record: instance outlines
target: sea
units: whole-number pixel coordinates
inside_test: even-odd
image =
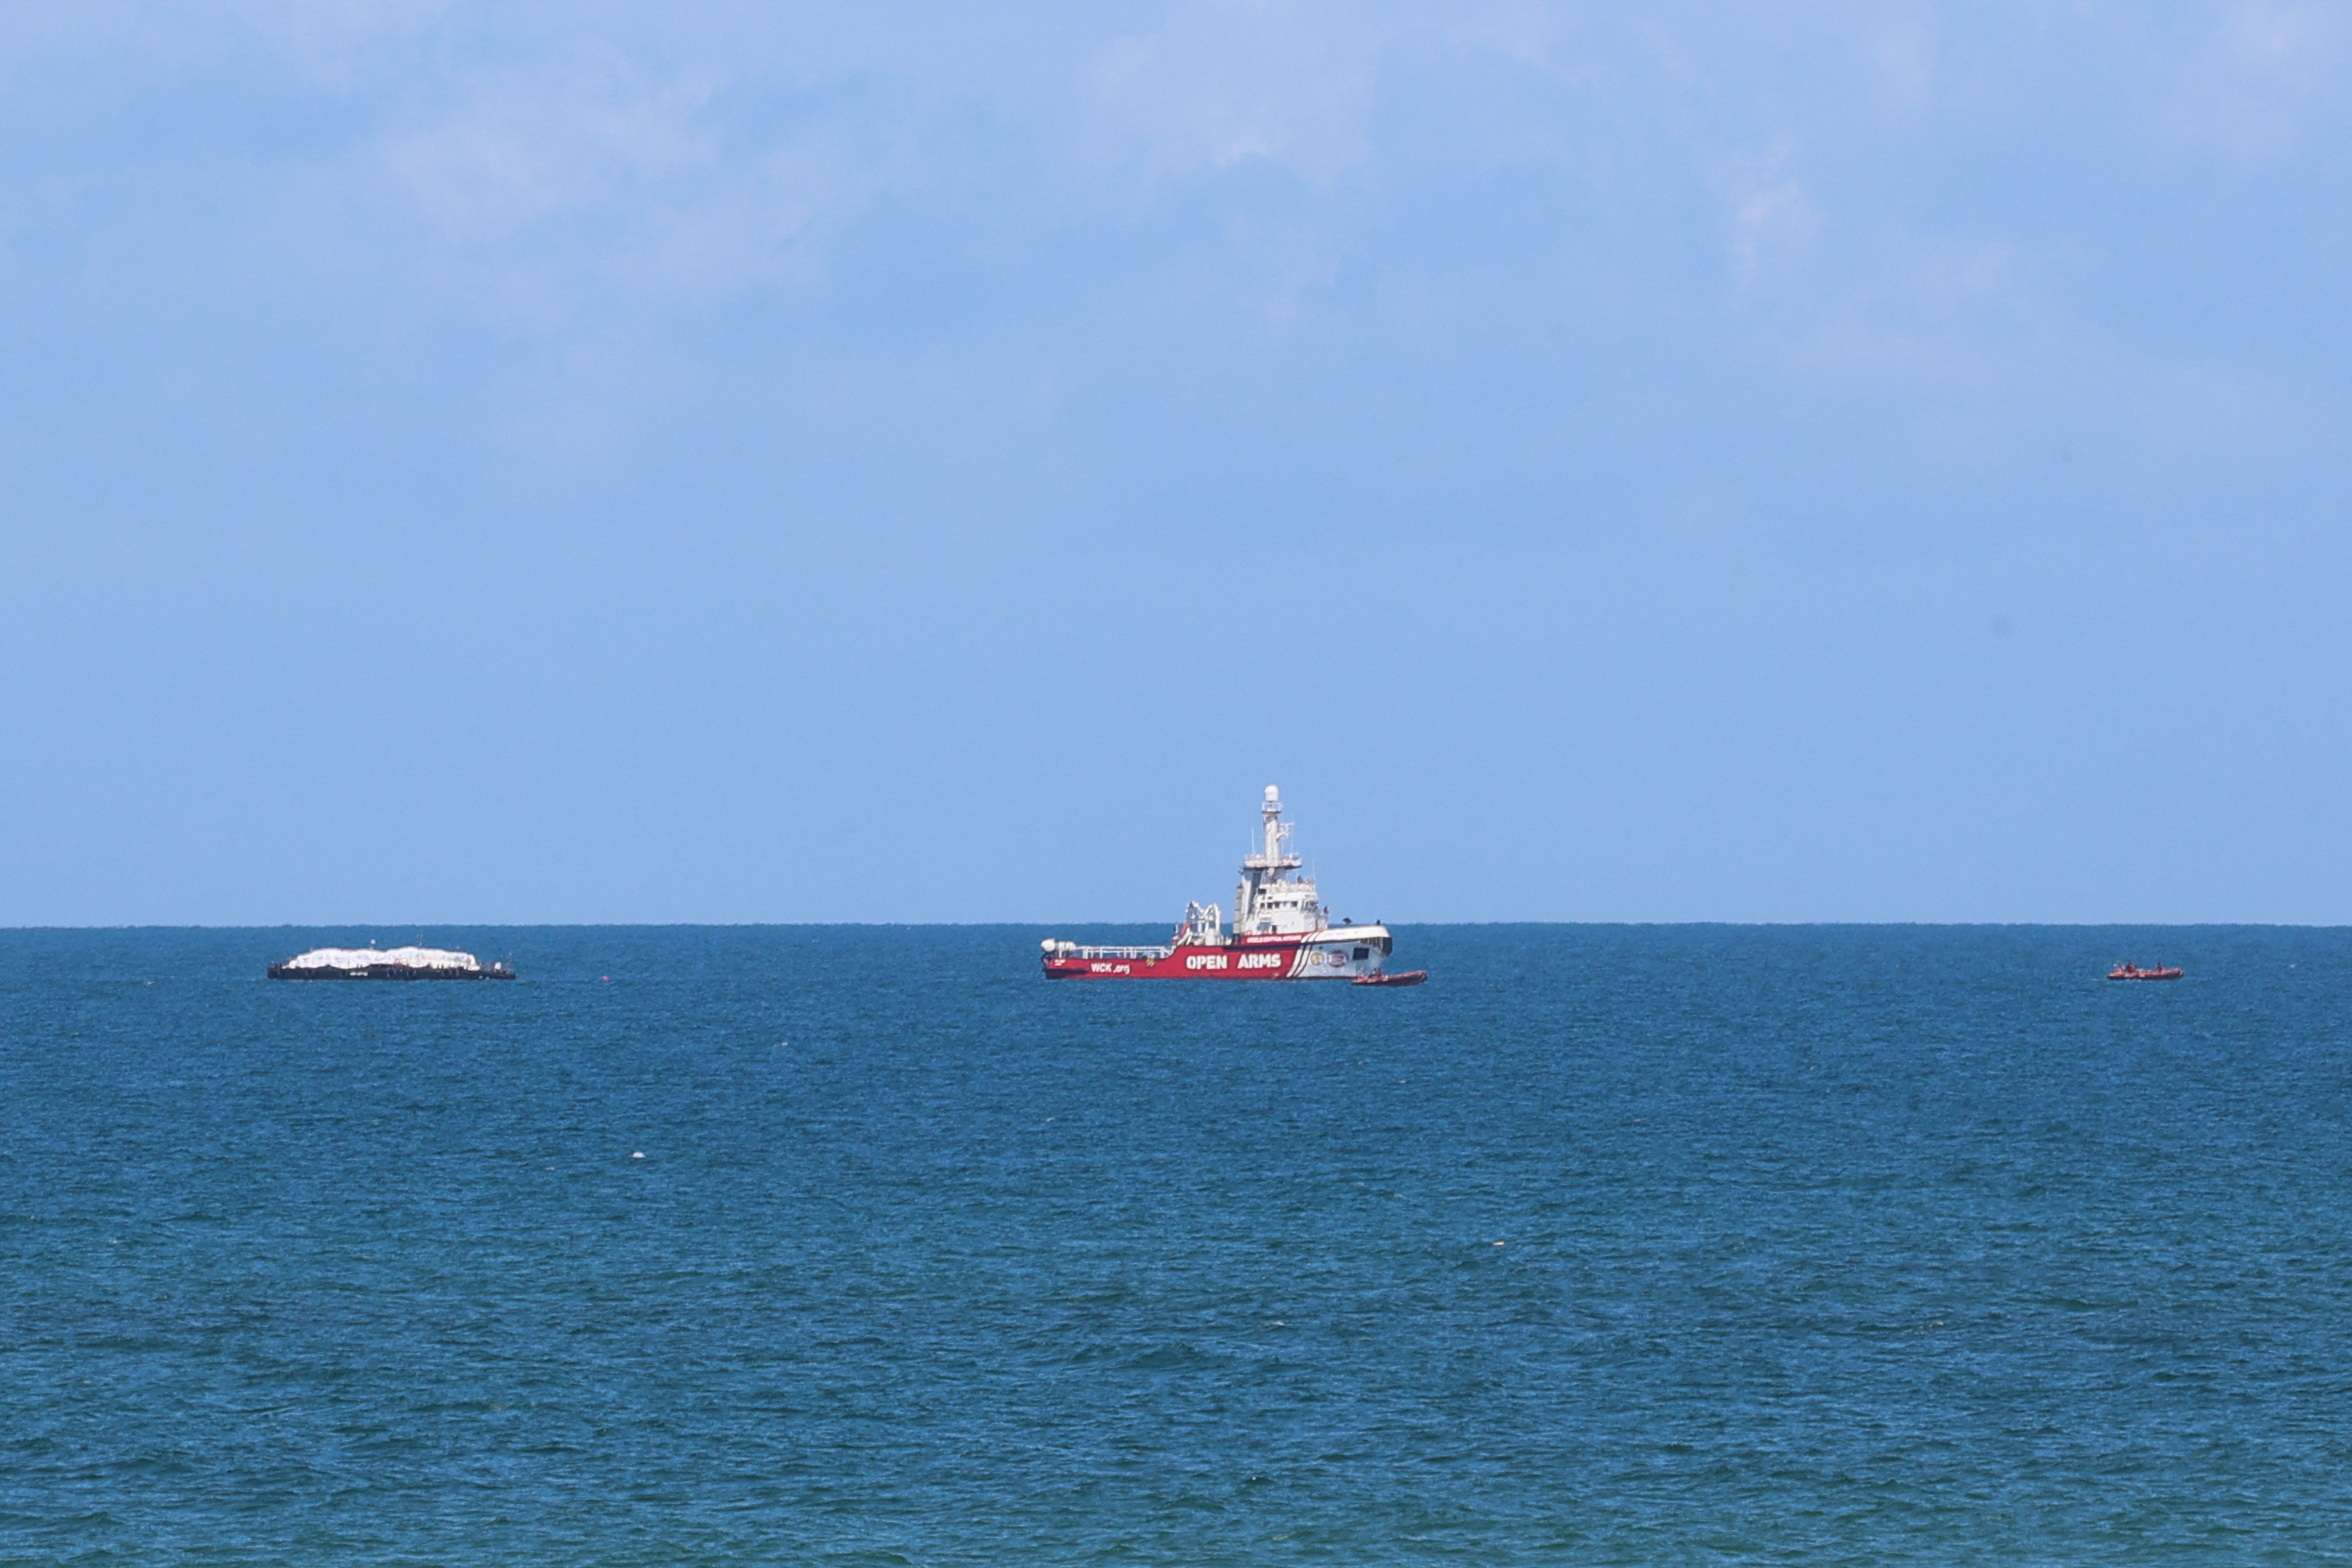
[[[1395,964],[1431,970],[1424,987],[1046,982],[1031,926],[0,931],[0,1562],[11,1564],[2278,1564],[2352,1561],[2352,932],[2339,928],[1399,926]],[[457,945],[517,967],[513,984],[273,984],[264,967],[310,945]],[[2122,959],[2184,965],[2176,984],[2106,983]],[[1058,933],[1152,940],[1159,926]]]

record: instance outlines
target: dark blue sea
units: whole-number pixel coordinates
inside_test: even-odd
[[[2295,1563],[2352,1560],[2352,930],[1504,927],[1400,928],[1397,961],[1435,971],[1424,988],[1045,983],[1031,927],[201,930],[0,933],[0,1562],[31,1564],[1053,1564]],[[369,939],[463,945],[521,971],[513,985],[270,984],[263,967],[305,946]],[[2185,964],[2179,984],[2106,984],[2120,958]]]

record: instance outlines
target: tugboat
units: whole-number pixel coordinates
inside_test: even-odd
[[[1393,946],[1390,931],[1382,924],[1331,923],[1314,880],[1297,874],[1305,863],[1285,847],[1293,826],[1283,819],[1278,786],[1266,786],[1262,807],[1262,850],[1242,860],[1231,932],[1227,931],[1218,905],[1189,903],[1168,944],[1152,946],[1089,946],[1049,937],[1042,942],[1044,975],[1051,979],[1353,980],[1380,975]]]
[[[2147,968],[2126,962],[2120,963],[2108,972],[2106,978],[2111,981],[2133,980],[2144,981],[2160,981],[2177,980],[2183,976],[2184,971],[2178,966],[2159,966]]]
[[[388,950],[324,948],[312,950],[268,967],[267,977],[274,980],[318,979],[333,980],[512,980],[515,972],[503,962],[484,965],[471,953],[410,946]]]

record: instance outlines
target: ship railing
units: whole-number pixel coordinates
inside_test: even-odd
[[[1170,956],[1174,948],[1164,946],[1078,946],[1068,950],[1064,956],[1085,959],[1156,959]]]

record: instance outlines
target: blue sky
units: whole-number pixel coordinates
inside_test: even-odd
[[[84,0],[0,17],[0,923],[1162,918],[1229,889],[1261,785],[1280,781],[1329,890],[1351,915],[1443,919],[2352,920],[2346,429],[2351,428],[2352,13],[2322,4],[1236,5],[943,8],[923,25],[876,6],[407,0]]]

